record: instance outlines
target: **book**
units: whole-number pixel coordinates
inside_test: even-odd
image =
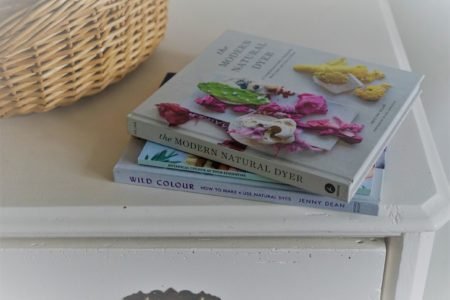
[[[196,172],[217,177],[220,182],[220,176],[249,180],[253,180],[274,183],[279,187],[279,183],[268,178],[248,176],[249,172],[234,168],[227,165],[204,159],[204,158],[149,141],[146,141],[139,154],[136,162],[140,165],[157,167],[161,168],[176,169],[191,172]],[[367,174],[363,182],[357,191],[357,195],[369,195],[372,188],[372,177],[375,168],[380,169],[384,169],[384,151],[383,153]],[[170,162],[160,161],[160,157],[170,157]],[[151,161],[150,156],[156,158],[156,162]],[[197,165],[192,168],[191,164]],[[184,173],[187,177],[189,173]],[[299,189],[294,190],[301,191]]]
[[[249,180],[253,180],[267,182],[272,182],[273,180],[242,170],[233,167],[178,150],[162,145],[151,142],[146,142],[137,160],[138,164],[142,165],[181,170],[228,177],[237,178],[244,178]]]
[[[132,135],[222,163],[318,194],[348,201],[353,197],[369,169],[375,162],[405,117],[418,93],[423,76],[389,67],[350,58],[343,58],[338,55],[234,31],[227,31],[167,83],[128,115],[128,130]]]
[[[384,156],[383,154],[368,174],[356,194],[350,202],[345,202],[329,197],[312,194],[289,185],[276,182],[264,182],[252,180],[245,178],[236,178],[204,173],[142,165],[137,164],[137,158],[147,142],[140,139],[132,138],[129,143],[124,153],[114,167],[113,172],[115,182],[127,184],[187,192],[220,196],[296,206],[301,206],[372,215],[378,215],[384,165]]]

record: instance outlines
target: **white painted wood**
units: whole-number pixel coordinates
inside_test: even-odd
[[[386,250],[384,240],[354,239],[317,239],[305,238],[301,239],[253,239],[197,240],[193,239],[129,240],[64,240],[2,241],[4,247],[0,252],[0,299],[72,300],[87,299],[104,300],[119,299],[142,290],[145,294],[153,290],[165,290],[171,287],[179,291],[187,289],[196,293],[204,291],[224,299],[244,300],[251,299],[267,300],[278,299],[333,299],[337,300],[360,299],[380,300],[381,286]]]
[[[436,171],[436,157],[434,151],[430,151],[433,141],[426,138],[426,119],[421,117],[422,108],[418,104],[398,132],[391,143],[380,217],[361,216],[297,207],[288,207],[217,197],[118,185],[112,182],[111,170],[128,140],[125,125],[126,114],[153,92],[166,72],[179,70],[225,29],[237,29],[384,64],[396,66],[398,61],[382,6],[377,1],[294,1],[282,0],[274,2],[244,1],[233,0],[220,2],[201,0],[183,1],[170,1],[170,21],[166,38],[152,58],[127,78],[102,93],[71,106],[43,114],[0,120],[0,236],[250,236],[353,235],[384,236],[439,228],[448,218],[449,203],[444,198],[438,177],[429,175]]]
[[[409,233],[405,234],[401,237],[391,238],[386,245],[388,250],[387,255],[386,264],[383,287],[383,299],[404,300],[422,300],[433,246],[433,242],[435,234],[434,232],[424,232],[420,233]]]
[[[399,275],[400,263],[402,251],[402,241],[403,235],[398,237],[391,237],[386,239],[387,254],[386,255],[386,261],[383,279],[382,292],[382,300],[395,300],[395,296],[398,279]]]
[[[447,224],[437,232],[433,244],[433,249],[432,251],[428,275],[426,281],[426,285],[424,293],[424,300],[446,300],[450,298],[450,288],[449,284],[450,280],[450,223]]]
[[[330,1],[243,1],[171,0],[169,29],[166,38],[153,57],[122,81],[100,94],[68,107],[44,114],[0,120],[0,237],[115,237],[148,236],[165,238],[157,244],[134,242],[110,242],[102,239],[85,241],[67,240],[39,241],[26,245],[27,240],[11,241],[0,240],[0,298],[70,299],[71,295],[84,296],[73,299],[117,299],[139,290],[163,289],[175,284],[180,289],[204,290],[229,299],[240,299],[232,293],[262,292],[259,298],[252,294],[247,299],[264,299],[263,292],[282,291],[274,298],[285,299],[314,287],[311,293],[333,299],[378,299],[380,291],[373,288],[381,275],[384,248],[367,249],[359,243],[356,248],[345,246],[334,239],[316,240],[307,246],[301,243],[270,244],[270,236],[372,236],[389,237],[390,246],[383,291],[384,299],[405,299],[421,296],[432,242],[432,233],[449,219],[448,193],[445,189],[439,159],[421,103],[417,103],[391,143],[384,187],[381,217],[364,216],[296,207],[288,207],[208,196],[119,185],[112,183],[111,169],[127,142],[125,119],[127,114],[154,91],[166,72],[179,70],[225,29],[237,29],[392,66],[408,67],[407,62],[390,9],[385,1]],[[232,242],[198,245],[193,238],[172,243],[170,237],[196,237],[267,237],[259,241],[251,238],[247,243]],[[320,253],[311,260],[308,252]],[[350,252],[355,259],[344,260]],[[356,294],[365,286],[366,294]],[[304,261],[300,267],[292,261]],[[175,267],[168,271],[167,264]]]

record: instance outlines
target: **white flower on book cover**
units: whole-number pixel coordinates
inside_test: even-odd
[[[357,112],[351,107],[327,100],[321,94],[305,93],[300,93],[288,90],[279,85],[263,83],[244,78],[228,78],[223,75],[217,75],[213,80],[199,82],[195,91],[178,104],[172,103],[161,103],[157,104],[160,116],[164,118],[171,126],[180,126],[193,119],[189,126],[197,126],[199,122],[207,122],[222,129],[227,135],[227,140],[221,141],[223,145],[243,150],[247,147],[270,154],[278,155],[282,151],[289,153],[294,153],[305,150],[309,150],[315,152],[330,151],[340,139],[347,143],[352,144],[361,142],[363,138],[360,134],[364,126],[351,122],[357,117]]]

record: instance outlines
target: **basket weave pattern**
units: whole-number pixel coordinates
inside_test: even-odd
[[[0,117],[37,112],[48,111],[56,107],[72,103],[84,96],[98,93],[110,84],[119,80],[138,65],[151,54],[164,35],[167,21],[167,0],[41,0],[32,6],[18,12],[0,24]]]

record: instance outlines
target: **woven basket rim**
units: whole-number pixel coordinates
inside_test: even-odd
[[[167,0],[38,0],[18,10],[0,24],[0,79],[0,117],[46,111],[75,102],[83,97],[100,92],[109,85],[121,79],[151,55],[164,36],[167,25]]]

